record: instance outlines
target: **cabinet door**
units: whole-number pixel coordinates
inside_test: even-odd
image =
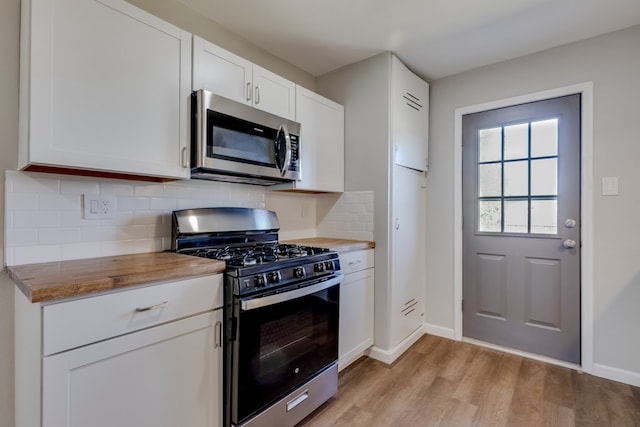
[[[268,112],[291,120],[295,120],[295,84],[292,82],[255,64],[253,66],[253,105],[257,108]]]
[[[392,81],[391,85],[392,97],[392,142],[395,152],[395,163],[403,166],[422,171],[427,170],[428,160],[428,150],[429,88],[428,84],[414,74],[399,61],[396,57],[392,55]]]
[[[424,311],[425,273],[424,266],[426,262],[425,229],[425,207],[424,173],[400,166],[395,165],[393,169],[392,220],[392,287],[392,346],[397,345],[420,327],[423,322]]]
[[[253,91],[252,84],[252,63],[245,59],[199,37],[194,36],[193,41],[193,90],[203,89],[219,95],[242,103],[251,104]]]
[[[188,143],[187,110],[191,83],[191,35],[172,25],[121,0],[31,0],[23,2],[23,34],[24,58],[22,63],[20,167],[55,166],[67,168],[175,178],[188,177],[189,168],[185,162]]]
[[[43,427],[84,426],[100,427],[175,426],[207,427],[221,425],[221,393],[222,369],[220,344],[222,313],[218,310],[43,358]]]
[[[296,188],[315,191],[344,192],[344,107],[302,87],[296,86],[296,119],[301,125],[301,162],[302,180],[296,184]]]
[[[339,347],[339,369],[343,369],[349,364],[354,361],[368,348],[373,344],[374,268],[370,268],[345,275],[340,287]]]

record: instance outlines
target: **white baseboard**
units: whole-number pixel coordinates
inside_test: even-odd
[[[634,386],[640,387],[640,373],[621,369],[600,364],[594,362],[593,369],[593,375],[611,380],[620,382]]]
[[[423,327],[419,328],[408,337],[395,347],[387,350],[375,346],[370,348],[366,353],[369,357],[387,364],[391,364],[400,356],[424,334]]]
[[[455,338],[455,333],[453,328],[447,328],[433,324],[425,323],[423,326],[423,331],[431,335],[437,336],[454,340]]]
[[[340,372],[361,357],[366,354],[366,350],[371,347],[373,343],[373,338],[361,344],[357,347],[348,352],[338,359],[338,368]]]

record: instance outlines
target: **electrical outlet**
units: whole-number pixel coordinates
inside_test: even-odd
[[[116,204],[116,200],[115,196],[110,196],[91,194],[83,194],[82,196],[83,204],[82,202],[83,207],[84,219],[111,219],[115,217]]]

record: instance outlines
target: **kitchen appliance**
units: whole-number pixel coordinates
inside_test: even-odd
[[[279,222],[274,212],[261,209],[239,208],[203,208],[173,212],[173,250],[181,253],[217,259],[226,261],[224,288],[224,426],[279,427],[293,426],[337,392],[339,286],[343,278],[338,254],[327,249],[278,243]]]
[[[300,148],[300,124],[241,103],[216,95],[203,89],[192,93],[191,154],[192,178],[265,185],[294,181],[301,179]]]

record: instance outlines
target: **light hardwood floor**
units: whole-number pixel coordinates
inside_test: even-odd
[[[306,427],[331,426],[449,426],[453,427],[470,426],[613,426],[617,427],[640,426],[640,388],[634,387],[556,366],[466,343],[425,335],[391,366],[386,365],[369,358],[362,358],[340,373],[338,394],[300,423]]]

